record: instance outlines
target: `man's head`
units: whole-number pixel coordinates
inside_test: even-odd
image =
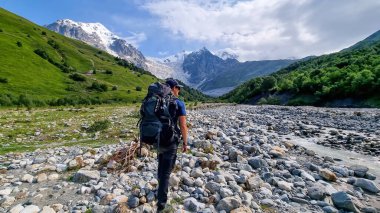
[[[166,83],[171,89],[173,94],[177,97],[179,96],[179,93],[181,89],[183,86],[178,83],[178,82],[173,79],[168,79],[166,82]]]

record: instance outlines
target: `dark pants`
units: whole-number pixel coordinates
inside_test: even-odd
[[[157,196],[158,200],[157,206],[161,206],[162,207],[166,205],[169,183],[169,178],[172,171],[175,165],[175,163],[177,156],[177,147],[178,147],[177,143],[172,143],[174,144],[169,147],[161,148],[159,148],[158,161],[158,181],[159,183]]]

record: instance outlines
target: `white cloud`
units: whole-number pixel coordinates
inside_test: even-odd
[[[147,37],[145,33],[141,33],[129,32],[130,35],[122,38],[137,48],[139,47],[139,44],[147,39]]]
[[[380,0],[365,0],[361,1],[351,0],[249,0],[242,1],[232,0],[217,1],[213,0],[150,0],[141,2],[143,8],[159,18],[160,25],[175,35],[187,40],[205,42],[212,48],[227,49],[238,54],[240,60],[276,59],[280,58],[299,57],[322,54],[346,47],[380,29],[378,22],[380,15]]]

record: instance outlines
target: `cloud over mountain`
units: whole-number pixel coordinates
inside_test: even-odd
[[[174,0],[167,1],[159,0],[151,0],[141,2],[141,7],[148,11],[159,19],[161,27],[167,29],[175,36],[188,40],[206,42],[217,49],[226,49],[238,55],[240,60],[267,59],[273,59],[295,57],[299,58],[308,55],[318,55],[338,50],[350,45],[356,41],[364,38],[371,32],[377,31],[380,27],[377,21],[380,8],[380,2],[376,0],[357,1],[353,0],[342,1],[338,0],[250,0],[240,1],[188,0],[184,1]]]

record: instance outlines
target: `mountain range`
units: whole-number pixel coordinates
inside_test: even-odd
[[[115,56],[125,59],[130,62],[143,69],[147,70],[159,78],[164,79],[169,77],[178,79],[192,87],[210,95],[217,96],[221,95],[229,91],[253,77],[266,75],[274,72],[296,61],[297,60],[274,60],[238,62],[238,56],[224,51],[218,54],[213,53],[205,47],[196,52],[183,51],[175,55],[160,59],[156,58],[146,57],[137,49],[123,39],[117,36],[100,23],[88,23],[76,22],[68,19],[64,19],[45,26],[49,29],[68,37],[80,40],[105,51]]]
[[[31,106],[79,105],[109,103],[128,103],[139,102],[145,97],[149,84],[159,80],[150,73],[123,59],[119,58],[91,45],[76,39],[72,39],[42,27],[4,9],[0,7],[0,106]],[[187,101],[205,101],[208,97],[193,89],[186,87],[181,92],[181,98]],[[103,38],[88,35],[88,40],[95,41]],[[115,37],[113,47],[123,42]],[[74,34],[84,34],[86,31],[70,31]],[[113,36],[104,34],[108,38]],[[95,27],[102,29],[100,25]]]

